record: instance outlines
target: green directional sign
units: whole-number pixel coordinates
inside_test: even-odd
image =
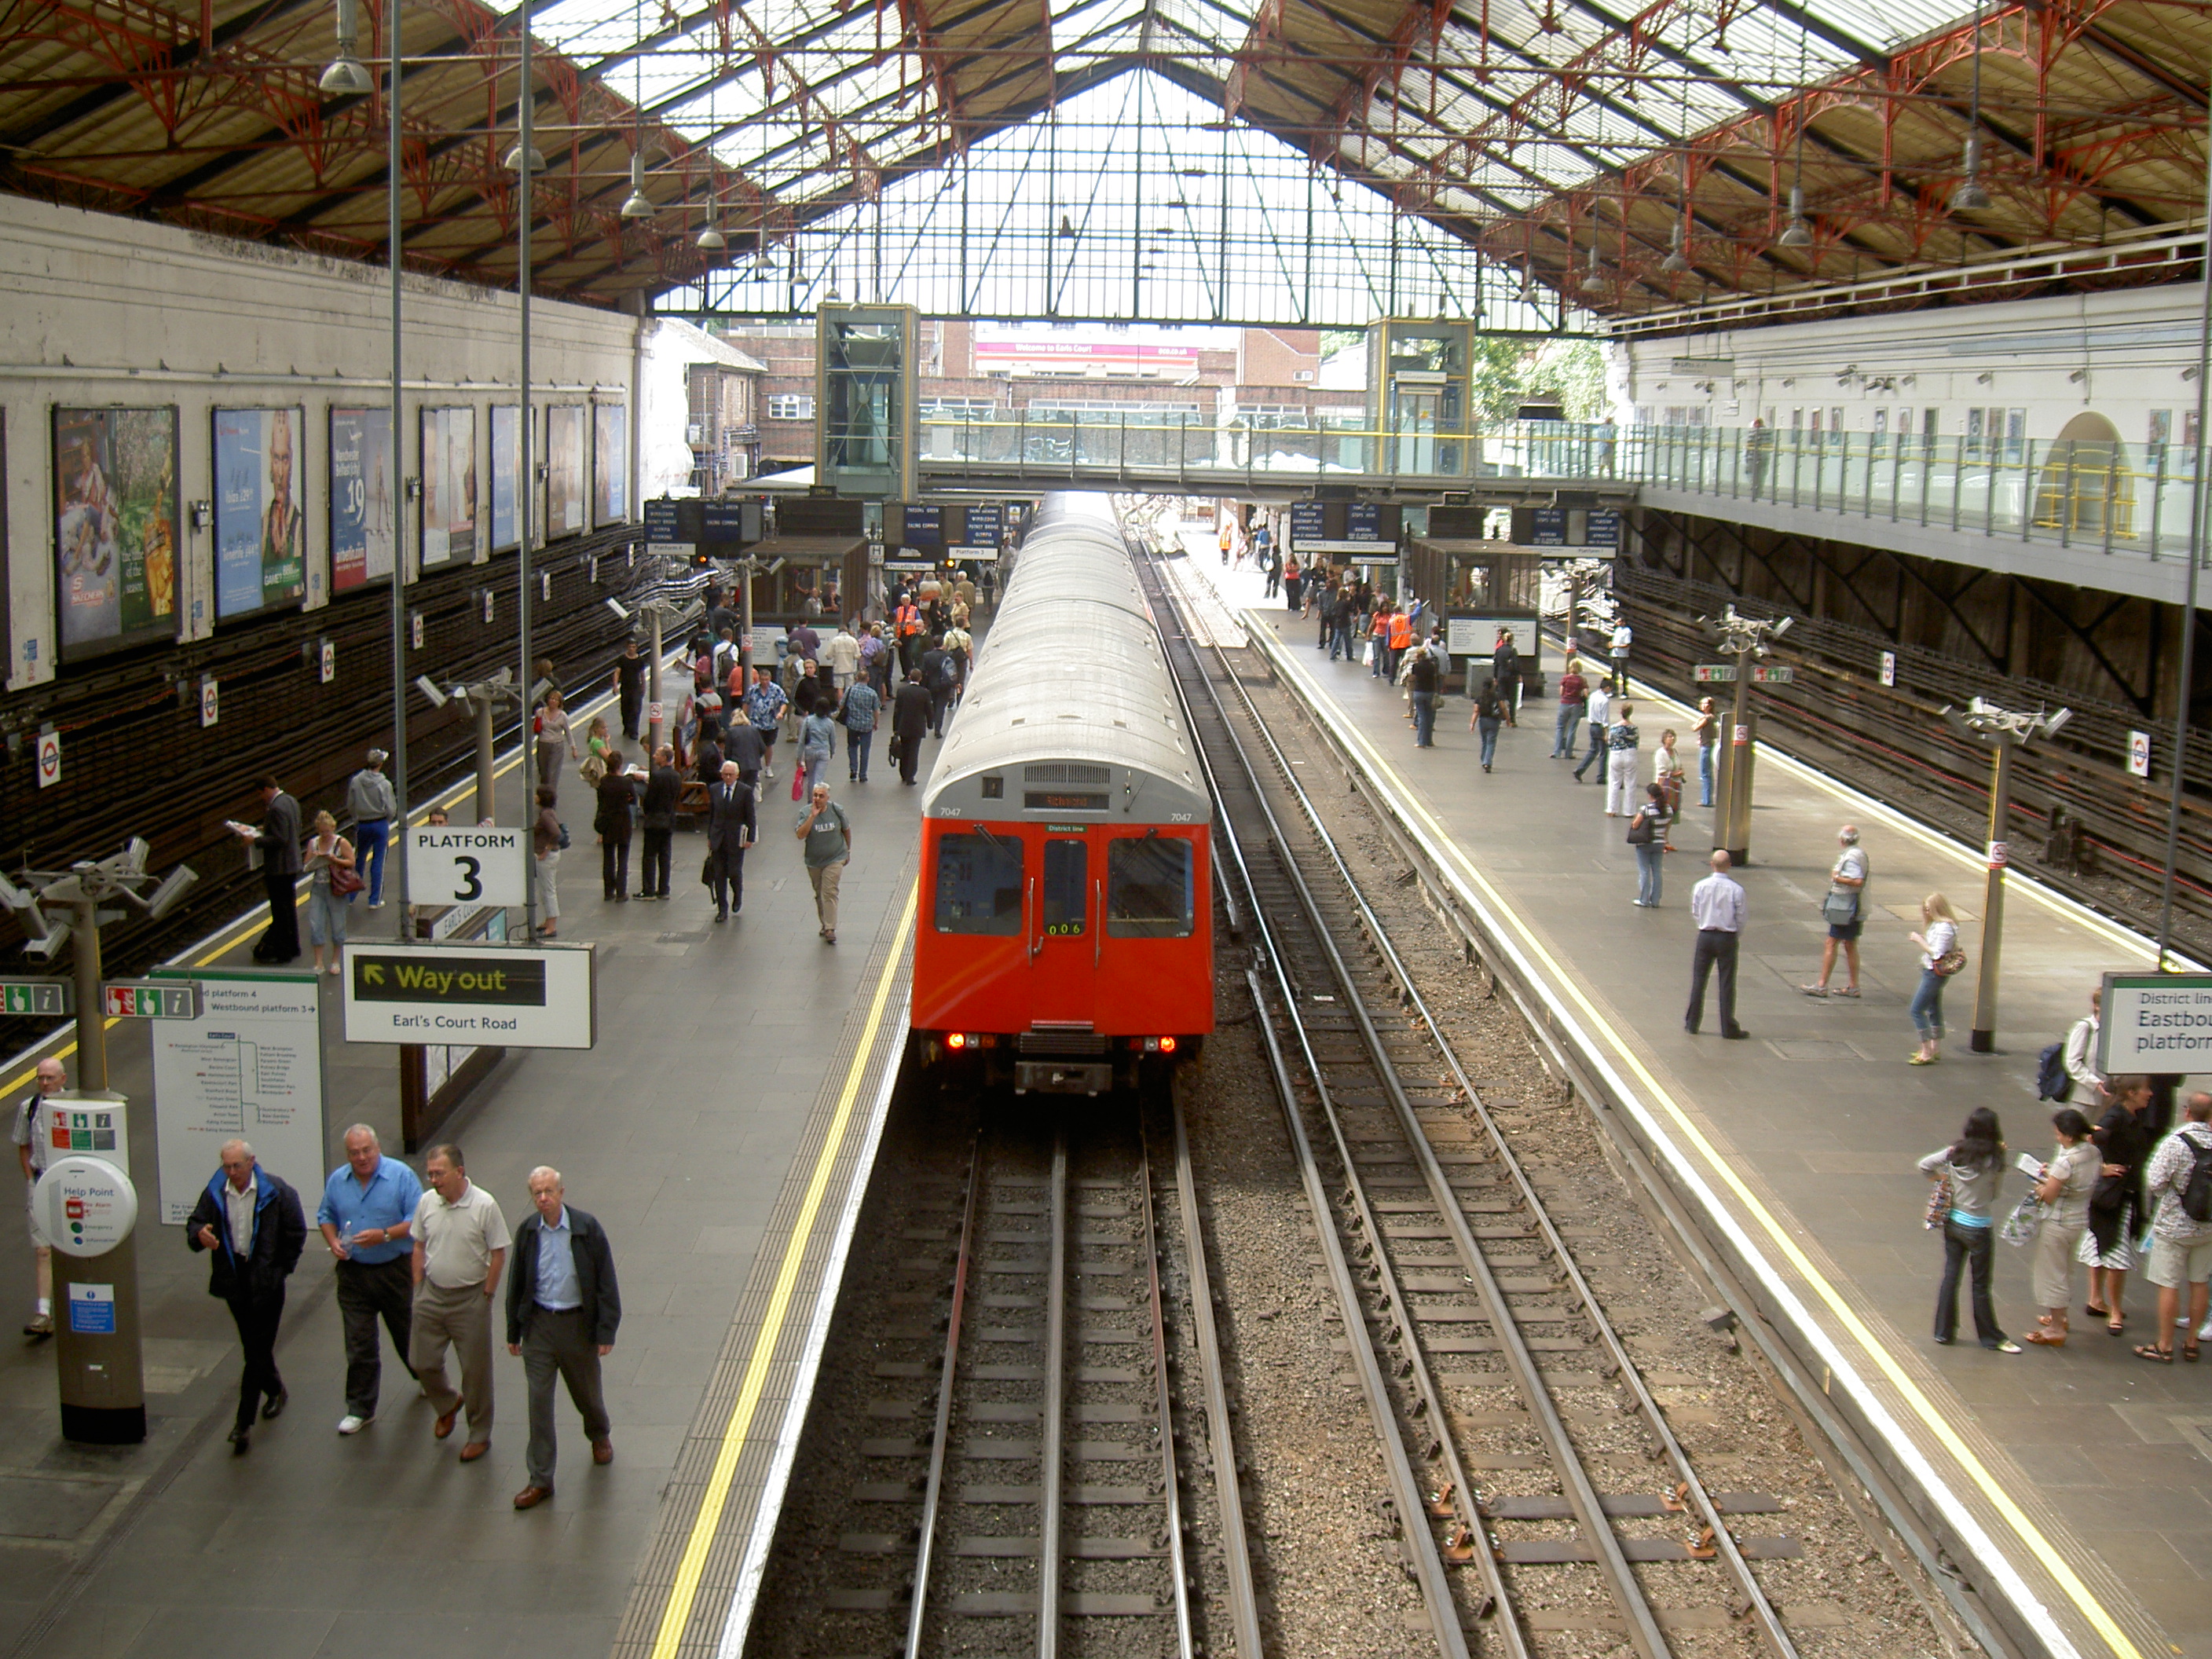
[[[74,987],[70,981],[55,979],[0,980],[0,999],[4,1000],[4,1013],[12,1016],[42,1017],[62,1017],[74,1013]]]

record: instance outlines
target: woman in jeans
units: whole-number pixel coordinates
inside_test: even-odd
[[[557,797],[551,786],[541,786],[535,791],[538,809],[532,828],[532,847],[536,866],[537,898],[541,917],[538,936],[546,939],[556,938],[559,914],[556,879],[561,854],[561,825],[555,811]]]
[[[2038,1200],[2051,1208],[2039,1224],[2033,1249],[2032,1270],[2035,1300],[2042,1309],[2036,1330],[2027,1333],[2023,1340],[2039,1346],[2063,1346],[2069,1335],[2071,1269],[2087,1223],[2089,1198],[2099,1176],[2101,1154],[2091,1140],[2091,1126],[2080,1111],[2068,1106],[2053,1114],[2058,1146],[2035,1189]]]
[[[1644,908],[1657,908],[1661,896],[1668,811],[1664,789],[1657,783],[1644,786],[1647,798],[1632,816],[1627,835],[1637,857],[1638,873],[1638,893],[1634,903]]]
[[[834,756],[836,723],[829,709],[817,706],[802,718],[799,731],[799,759],[804,769],[803,793],[810,796],[813,786],[821,781],[829,763]]]
[[[313,832],[307,849],[309,859],[325,860],[312,866],[308,908],[309,931],[317,974],[341,975],[341,951],[347,939],[347,915],[351,896],[335,894],[331,885],[333,869],[354,870],[356,857],[354,848],[337,830],[333,815],[327,811],[318,811],[311,825]],[[327,970],[323,961],[326,948],[331,955]]]
[[[1917,1066],[1934,1063],[1938,1058],[1938,1046],[1945,1035],[1941,1000],[1948,977],[1936,971],[1936,963],[1957,945],[1958,931],[1955,916],[1948,898],[1938,891],[1925,896],[1922,908],[1925,935],[1916,932],[1908,937],[1923,946],[1921,981],[1909,1008],[1919,1036],[1919,1047],[1907,1062]]]
[[[1921,1158],[1917,1166],[1932,1182],[1948,1176],[1952,1185],[1951,1202],[1944,1220],[1945,1268],[1936,1301],[1934,1340],[1945,1346],[1954,1342],[1958,1322],[1958,1295],[1962,1268],[1971,1267],[1972,1307],[1978,1337],[1984,1347],[2012,1355],[2022,1352],[2021,1346],[2005,1336],[1995,1316],[1990,1290],[1992,1269],[1992,1212],[2002,1177],[2004,1151],[1996,1114],[1984,1106],[1969,1114],[1958,1140]]]
[[[557,791],[562,752],[566,751],[571,760],[579,758],[559,690],[549,690],[538,717],[538,774],[541,781]]]

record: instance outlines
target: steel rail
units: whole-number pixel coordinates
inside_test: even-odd
[[[1064,1362],[1066,1331],[1067,1212],[1066,1194],[1068,1154],[1066,1130],[1063,1125],[1055,1133],[1049,1188],[1050,1237],[1043,1371],[1044,1393],[1041,1428],[1040,1465],[1040,1549],[1037,1586],[1037,1630],[1035,1650],[1038,1659],[1056,1659],[1059,1630],[1064,1441],[1062,1418],[1065,1407],[1066,1380]]]
[[[952,1405],[954,1382],[962,1337],[968,1279],[973,1259],[975,1223],[981,1182],[981,1134],[979,1129],[971,1145],[969,1174],[943,1359],[941,1363],[922,1512],[918,1525],[918,1539],[904,1647],[904,1659],[920,1659],[937,1523],[940,1508]]]
[[[1218,1336],[1195,1193],[1194,1177],[1182,1111],[1170,1085],[1167,1096],[1172,1116],[1178,1202],[1185,1242],[1186,1273],[1199,1352],[1209,1448],[1220,1516],[1227,1600],[1236,1659],[1264,1659],[1255,1586],[1253,1580]]]
[[[1172,1605],[1176,1624],[1178,1659],[1195,1659],[1196,1650],[1191,1610],[1175,1443],[1164,1308],[1160,1274],[1162,1241],[1152,1177],[1152,1151],[1146,1130],[1142,1100],[1137,1108],[1139,1153],[1139,1187],[1146,1244],[1150,1337],[1153,1364],[1155,1401],[1160,1432],[1160,1470],[1166,1514],[1166,1539],[1172,1583]]]

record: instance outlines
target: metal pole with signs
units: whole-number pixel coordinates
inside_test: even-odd
[[[1695,675],[1701,683],[1733,679],[1735,690],[1724,737],[1713,839],[1715,846],[1729,852],[1732,863],[1740,866],[1748,862],[1756,733],[1755,716],[1748,706],[1748,690],[1752,683],[1778,684],[1789,681],[1790,671],[1778,665],[1765,665],[1760,661],[1792,624],[1792,617],[1754,618],[1740,616],[1731,605],[1718,619],[1704,619],[1718,651],[1733,659],[1732,664],[1698,665]]]
[[[1956,732],[1994,751],[1987,847],[1987,873],[1981,951],[1970,1048],[1976,1053],[1993,1053],[1999,981],[2005,872],[2009,861],[2008,832],[2011,752],[2036,737],[2055,734],[2070,718],[2070,709],[2029,714],[2009,712],[1977,696],[1962,713],[1947,706],[1942,715]]]
[[[134,1239],[138,1200],[128,1173],[128,1107],[122,1097],[94,1091],[47,1097],[43,1107],[47,1164],[31,1195],[35,1225],[53,1250],[56,1358],[62,1433],[67,1440],[95,1444],[135,1444],[147,1437]]]

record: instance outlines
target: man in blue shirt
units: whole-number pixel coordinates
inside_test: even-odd
[[[319,1227],[336,1261],[337,1298],[343,1322],[347,1358],[346,1413],[337,1426],[341,1436],[358,1434],[376,1415],[381,1375],[376,1324],[380,1316],[404,1365],[408,1360],[412,1298],[410,1225],[422,1188],[409,1166],[382,1156],[375,1129],[356,1123],[343,1137],[348,1163],[330,1174],[318,1212]]]
[[[542,1165],[530,1172],[528,1185],[535,1212],[515,1231],[513,1272],[507,1276],[506,1308],[507,1352],[524,1359],[528,1388],[530,1432],[526,1455],[527,1484],[512,1500],[517,1511],[532,1509],[552,1497],[556,1451],[554,1383],[557,1373],[582,1417],[595,1466],[610,1464],[614,1456],[599,1362],[613,1348],[622,1310],[608,1236],[598,1219],[566,1204],[563,1179],[558,1171]]]

